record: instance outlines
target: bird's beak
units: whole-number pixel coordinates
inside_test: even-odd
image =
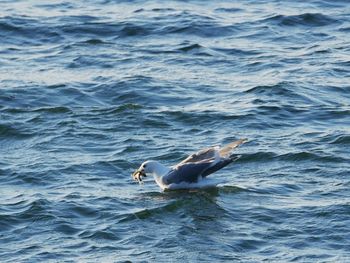
[[[146,175],[144,171],[144,169],[139,169],[137,170],[132,174],[132,178],[136,181],[140,183],[142,182],[142,177],[146,177]]]

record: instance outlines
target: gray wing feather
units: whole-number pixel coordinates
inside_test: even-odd
[[[212,167],[216,163],[213,161],[206,161],[208,162],[186,163],[180,165],[178,165],[169,172],[164,178],[165,179],[167,184],[184,182],[193,183],[198,181],[199,176],[202,176],[205,172],[206,171]]]
[[[207,148],[199,151],[189,156],[184,160],[177,165],[180,165],[186,163],[193,163],[198,162],[205,161],[209,159],[215,158],[217,151],[215,148],[211,147],[212,148]]]
[[[184,160],[179,163],[178,165],[186,163],[192,163],[196,162],[207,161],[208,159],[215,158],[217,154],[222,157],[228,158],[232,150],[233,150],[242,144],[248,141],[246,140],[248,139],[241,139],[236,141],[235,141],[228,144],[224,146],[219,149],[215,147],[211,147],[203,149],[189,156]]]
[[[236,141],[235,141],[226,145],[219,150],[219,153],[221,157],[228,157],[232,150],[236,148],[240,145],[248,141],[246,140],[248,139],[241,139]]]
[[[231,155],[230,156],[231,151],[240,145],[246,142],[248,139],[241,139],[226,145],[219,149],[215,147],[212,147],[201,150],[189,156],[184,160],[172,168],[168,174],[164,178],[167,184],[186,182],[191,183],[197,182],[199,177],[204,177],[209,175],[226,166],[240,157]]]

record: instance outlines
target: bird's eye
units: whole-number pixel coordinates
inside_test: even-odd
[[[144,167],[145,169],[147,165],[145,163]]]

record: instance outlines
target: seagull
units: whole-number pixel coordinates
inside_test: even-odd
[[[218,146],[215,146],[203,149],[195,153],[190,155],[185,159],[179,163],[171,167],[167,167],[156,161],[150,160],[143,162],[139,168],[132,174],[132,178],[141,184],[142,182],[142,177],[146,177],[148,174],[153,175],[155,181],[162,190],[188,189],[199,188],[206,185],[204,181],[208,180],[206,177],[231,163],[239,158],[240,156],[232,154],[231,152],[240,145],[246,142],[248,139],[241,139],[230,143],[222,147]]]

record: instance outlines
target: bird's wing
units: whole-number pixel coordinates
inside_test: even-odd
[[[205,161],[197,162],[191,162],[181,163],[172,169],[170,171],[167,175],[164,176],[164,180],[165,179],[167,184],[177,183],[176,184],[183,182],[190,183],[192,183],[197,182],[199,177],[202,176],[204,177],[206,174],[206,172],[216,165],[217,161],[213,158]]]
[[[216,146],[203,149],[193,154],[192,154],[175,166],[175,167],[182,164],[187,163],[191,163],[207,161],[207,160],[215,158],[215,159],[224,158],[229,158],[230,156],[231,151],[247,141],[247,139],[241,139],[236,141],[235,141],[224,146],[220,148]]]
[[[234,161],[240,157],[231,155],[232,150],[239,146],[247,141],[247,139],[241,139],[228,144],[221,148],[217,147],[212,147],[201,150],[189,156],[184,160],[172,168],[169,172],[164,178],[168,184],[185,182],[190,183],[197,182],[199,177],[204,177],[224,167],[230,163]]]
[[[185,159],[178,164],[175,166],[178,166],[187,163],[193,163],[206,161],[210,159],[217,158],[219,155],[218,147],[208,147],[210,148],[206,148],[199,151],[190,155]]]
[[[240,145],[248,141],[246,140],[248,139],[241,139],[236,141],[235,141],[226,145],[219,149],[219,153],[220,157],[227,158],[229,158],[230,157],[230,153],[236,148]]]

